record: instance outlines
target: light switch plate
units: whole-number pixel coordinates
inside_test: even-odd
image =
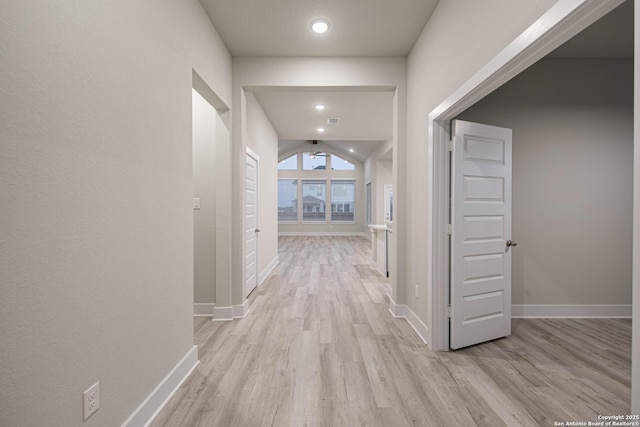
[[[193,209],[195,210],[199,210],[200,208],[200,198],[194,198]]]

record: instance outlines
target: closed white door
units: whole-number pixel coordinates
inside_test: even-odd
[[[453,124],[454,140],[451,177],[452,199],[451,277],[450,348],[455,349],[510,335],[511,331],[511,251],[515,245],[511,240],[511,184],[512,130],[456,120]]]
[[[245,229],[246,251],[246,263],[245,261],[246,275],[245,296],[246,298],[257,285],[257,261],[258,257],[257,234],[260,230],[257,228],[258,176],[257,172],[258,166],[258,158],[253,154],[247,153],[246,158],[246,208]]]

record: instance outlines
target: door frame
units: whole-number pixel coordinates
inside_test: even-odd
[[[625,0],[559,0],[556,4],[439,105],[429,114],[427,142],[430,177],[427,187],[428,206],[427,263],[428,274],[427,278],[428,310],[429,316],[427,320],[428,333],[427,340],[429,347],[436,351],[450,351],[448,314],[449,298],[449,237],[447,227],[449,223],[450,177],[449,153],[447,148],[450,137],[450,121],[502,85],[529,67],[568,40],[621,4]]]
[[[256,206],[256,229],[259,229],[258,223],[259,219],[259,163],[260,165],[259,155],[248,147],[246,147],[244,166],[245,170],[247,166],[247,157],[251,157],[256,163],[256,198],[255,202]],[[259,246],[258,233],[255,233],[256,244],[255,245],[255,274],[256,286],[251,290],[253,291],[258,287],[259,281]],[[244,189],[245,195],[243,195],[244,204],[243,211],[244,214],[243,221],[246,225],[246,173],[245,178]],[[243,251],[244,255],[243,259],[244,263],[243,267],[246,272],[246,260],[247,254],[246,241],[246,237],[244,237],[243,245],[244,249]],[[248,298],[247,287],[247,282],[245,277],[243,284],[243,299]]]

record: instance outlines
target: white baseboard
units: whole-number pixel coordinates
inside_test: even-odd
[[[512,318],[631,318],[632,314],[632,305],[516,305],[515,303],[512,307]]]
[[[391,297],[389,293],[387,293],[387,297],[389,300],[389,310],[392,315],[396,318],[406,318],[406,309],[409,308],[405,305],[400,305],[396,304],[394,300]]]
[[[389,310],[395,318],[401,318],[405,319],[414,330],[419,337],[426,346],[427,344],[428,328],[418,317],[411,309],[409,306],[405,305],[396,304],[389,294],[387,294],[389,301]]]
[[[279,256],[276,256],[268,265],[259,276],[259,279],[258,286],[261,286],[271,273],[277,266],[279,263]]]
[[[233,320],[234,316],[233,315],[233,307],[219,307],[217,306],[213,308],[213,319],[211,320],[218,321],[229,321]]]
[[[249,299],[245,300],[243,304],[239,305],[234,305],[233,308],[233,317],[236,318],[245,318],[249,312]]]
[[[243,304],[231,306],[232,307],[214,307],[213,314],[213,321],[231,321],[237,318],[245,318],[249,311],[249,301],[245,300]]]
[[[183,383],[193,371],[199,363],[197,351],[197,346],[193,346],[171,371],[122,425],[122,427],[146,427],[152,422]]]
[[[361,237],[367,238],[367,233],[363,232],[279,232],[278,235],[284,237],[298,236],[319,237],[334,237],[339,236],[346,237],[350,236]]]
[[[381,271],[376,264],[371,264],[370,267],[373,271],[382,277],[387,277],[386,274]],[[386,294],[390,294],[391,291],[390,286],[385,287]]]
[[[408,305],[406,308],[406,319],[423,342],[425,345],[427,344],[428,328],[418,317],[411,309]]]
[[[214,312],[215,303],[194,303],[194,316],[201,316],[212,317]]]

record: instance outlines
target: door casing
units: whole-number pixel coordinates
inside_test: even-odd
[[[450,176],[449,154],[447,148],[450,137],[450,122],[458,115],[539,60],[621,4],[625,0],[560,0],[510,44],[430,113],[428,120],[428,161],[430,176],[427,187],[428,206],[427,211],[428,224],[427,245],[427,268],[429,272],[427,279],[428,308],[429,316],[427,320],[428,334],[427,341],[430,348],[436,351],[446,351],[450,350],[448,313],[449,299],[449,240],[446,227],[449,223]]]

